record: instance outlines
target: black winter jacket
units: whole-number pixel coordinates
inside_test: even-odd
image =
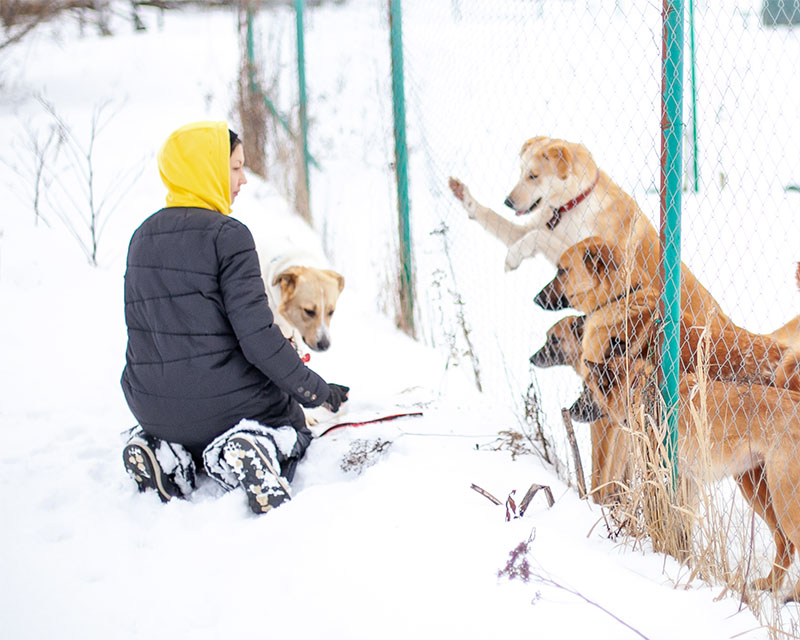
[[[157,437],[182,444],[196,455],[216,437],[247,417],[267,426],[293,425],[304,450],[311,438],[298,402],[306,406],[318,406],[328,398],[329,388],[323,379],[305,366],[273,320],[267,299],[252,235],[245,225],[234,219],[206,209],[173,207],[160,210],[145,221],[134,234],[130,242],[125,279],[125,315],[128,332],[126,363],[121,382],[128,405],[144,430]]]

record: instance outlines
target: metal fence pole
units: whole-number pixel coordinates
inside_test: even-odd
[[[395,147],[395,167],[399,224],[400,276],[400,303],[399,326],[410,335],[415,335],[414,318],[413,276],[410,230],[408,175],[408,157],[406,139],[406,126],[402,33],[402,15],[401,0],[389,0],[390,39],[392,74],[393,112]]]
[[[694,0],[689,0],[689,18],[690,40],[691,89],[692,123],[692,160],[693,182],[693,192],[699,193],[698,145],[697,128],[697,107],[696,84],[696,58],[695,37]]]
[[[304,0],[295,0],[297,55],[299,102],[299,112],[303,158],[302,168],[304,173],[305,207],[305,216],[308,222],[311,223],[310,201],[309,159],[308,140],[307,98],[306,91],[305,68],[304,37]]]
[[[677,441],[679,368],[681,251],[680,244],[681,222],[681,158],[683,86],[682,82],[684,37],[683,30],[683,0],[663,0],[662,97],[662,137],[661,160],[661,272],[662,280],[661,305],[664,331],[662,344],[661,391],[666,410],[667,433],[665,437],[665,445],[675,488],[677,479]]]

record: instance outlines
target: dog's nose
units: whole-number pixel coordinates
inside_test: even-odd
[[[545,289],[543,289],[535,296],[534,300],[535,304],[544,309],[547,309],[548,302],[548,298],[547,293]]]
[[[513,199],[512,199],[509,195],[504,202],[504,204],[508,207],[512,209],[515,209],[515,204]]]
[[[569,409],[570,416],[573,420],[584,423],[589,423],[605,417],[605,413],[593,399],[590,392],[584,387],[582,393]]]
[[[546,348],[543,348],[533,354],[529,359],[530,363],[538,367],[546,367],[547,361],[548,360],[546,352]]]
[[[330,342],[327,336],[323,336],[318,340],[317,345],[317,351],[326,351],[330,346]]]
[[[556,297],[552,296],[546,286],[546,288],[539,292],[534,299],[535,304],[546,310],[562,310],[570,307],[569,299],[563,295]]]
[[[569,414],[572,420],[580,422],[590,422],[584,419],[583,414],[582,408],[581,397],[572,404],[569,410]]]

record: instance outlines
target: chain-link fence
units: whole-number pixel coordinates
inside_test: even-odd
[[[796,264],[800,256],[796,218],[800,210],[800,93],[795,86],[800,55],[800,10],[796,3],[754,0],[686,1],[685,24],[682,227],[681,358],[678,487],[663,468],[656,383],[660,336],[658,239],[661,179],[662,5],[629,0],[452,0],[435,3],[405,0],[402,10],[417,336],[445,353],[493,401],[516,405],[522,428],[546,436],[553,462],[569,478],[572,458],[563,429],[562,409],[571,407],[576,430],[594,499],[606,502],[619,531],[649,536],[654,544],[689,559],[687,578],[704,577],[741,592],[778,632],[797,632],[794,609],[774,605],[794,593],[798,570],[791,566],[774,599],[761,589],[777,585],[782,566],[790,566],[800,533],[800,399],[783,388],[800,390],[793,349],[800,344],[800,328],[790,322],[800,311]],[[335,5],[306,12],[310,145],[323,170],[311,174],[311,209],[331,257],[351,286],[392,312],[398,279],[388,3],[362,0],[357,24]],[[691,478],[699,488],[671,521],[666,506]],[[650,524],[666,521],[676,535],[660,542]],[[286,11],[262,19],[262,28],[276,33]],[[314,34],[332,31],[348,35],[335,44]]]

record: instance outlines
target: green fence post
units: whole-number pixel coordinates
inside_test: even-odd
[[[408,157],[406,139],[406,129],[402,33],[402,15],[401,0],[389,0],[390,37],[392,76],[394,136],[395,140],[395,167],[399,224],[400,262],[400,327],[410,335],[414,336],[413,277],[410,230],[408,172]]]
[[[699,193],[698,145],[697,130],[697,108],[696,85],[696,57],[695,40],[694,17],[694,0],[689,0],[690,53],[691,77],[692,130],[692,141],[693,145],[692,149],[693,189],[695,193]]]
[[[683,0],[663,0],[662,98],[662,137],[661,160],[661,271],[662,281],[661,304],[664,330],[661,353],[661,391],[666,410],[667,433],[665,437],[665,444],[675,489],[677,478],[677,438],[679,369],[681,252],[680,245],[681,217],[681,144],[682,138],[683,8]]]
[[[311,223],[310,201],[309,159],[308,140],[307,100],[306,91],[305,68],[304,37],[304,0],[295,0],[297,56],[298,85],[299,93],[299,113],[303,159],[302,167],[304,172],[305,204],[304,208],[307,221]]]

